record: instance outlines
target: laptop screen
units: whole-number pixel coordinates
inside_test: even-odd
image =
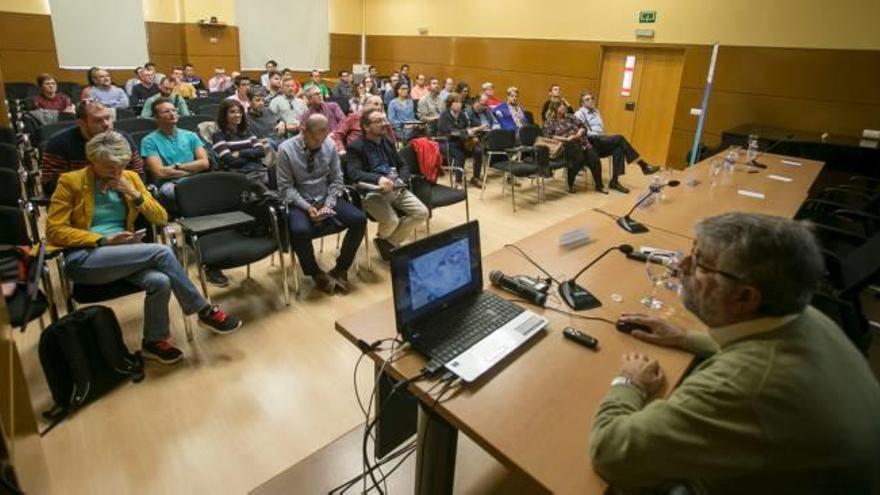
[[[390,263],[391,267],[393,295],[398,331],[407,328],[413,321],[445,308],[465,296],[481,292],[483,285],[478,222],[473,221],[415,242],[392,251]]]

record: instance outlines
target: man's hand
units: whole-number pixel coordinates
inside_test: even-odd
[[[112,180],[108,182],[108,186],[112,189],[122,194],[131,200],[137,199],[141,194],[129,180],[124,175],[120,175],[117,179]]]
[[[688,332],[681,328],[675,326],[661,319],[641,314],[621,314],[620,319],[624,321],[644,325],[648,327],[651,331],[635,330],[631,331],[632,336],[641,340],[657,345],[667,347],[682,347]]]
[[[311,221],[316,222],[321,218],[320,210],[314,206],[310,206],[308,210],[308,214]]]
[[[378,184],[384,193],[388,193],[393,191],[394,186],[394,182],[384,176],[379,178]]]
[[[327,206],[323,206],[318,212],[319,216],[323,218],[334,216],[336,213],[333,209]]]
[[[645,391],[648,396],[652,396],[658,391],[664,380],[664,376],[659,364],[656,360],[638,352],[628,353],[623,355],[623,367],[621,371],[621,376],[628,378]]]
[[[107,238],[106,245],[119,245],[141,243],[141,238],[135,234],[128,231],[124,231]]]
[[[287,131],[287,127],[285,123],[283,122],[279,122],[275,127],[275,131],[277,135],[282,135]]]

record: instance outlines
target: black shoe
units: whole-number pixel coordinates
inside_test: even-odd
[[[618,191],[622,193],[629,193],[630,191],[629,189],[623,186],[618,182],[617,183],[616,181],[609,184],[609,188]]]
[[[335,286],[335,282],[326,272],[320,271],[312,276],[315,282],[317,287],[323,292],[330,294],[334,293]]]
[[[224,275],[220,269],[206,269],[206,278],[209,283],[215,286],[220,287],[227,287],[229,284],[229,279]]]
[[[229,315],[218,306],[214,305],[199,312],[199,322],[204,325],[210,328],[211,331],[217,334],[227,334],[232,333],[241,327],[242,323],[239,319]]]
[[[328,274],[335,284],[336,289],[340,292],[344,294],[348,293],[350,288],[349,283],[347,270],[341,270],[334,267]]]
[[[470,185],[479,189],[483,189],[483,183],[480,178],[476,177],[473,177],[470,181]]]
[[[599,193],[606,194],[606,195],[610,193],[609,192],[604,186],[600,185],[599,185],[595,187],[595,191]]]
[[[388,241],[384,239],[376,237],[373,241],[375,247],[379,253],[382,259],[386,262],[390,260],[390,253],[393,248],[394,250],[394,245]]]
[[[170,337],[162,340],[151,342],[142,341],[142,355],[145,359],[154,360],[164,364],[173,364],[181,360],[183,356],[183,352],[173,344]]]
[[[645,162],[643,163],[639,163],[639,165],[644,175],[651,175],[657,173],[660,169],[659,167],[651,165]]]

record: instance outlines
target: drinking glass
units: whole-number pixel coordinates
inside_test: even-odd
[[[662,308],[664,304],[661,300],[657,298],[657,287],[665,287],[670,278],[676,273],[677,267],[677,263],[671,253],[665,251],[655,250],[648,255],[646,263],[646,268],[647,274],[651,282],[651,294],[641,299],[642,304],[652,310],[658,310]]]

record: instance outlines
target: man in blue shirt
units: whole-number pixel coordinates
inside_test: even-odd
[[[151,112],[156,116],[157,130],[150,133],[141,141],[141,154],[145,161],[148,178],[159,186],[159,200],[168,210],[175,211],[174,190],[176,182],[184,177],[204,171],[209,168],[208,155],[200,138],[194,132],[177,128],[178,114],[176,107],[166,98],[158,98],[151,104]]]

